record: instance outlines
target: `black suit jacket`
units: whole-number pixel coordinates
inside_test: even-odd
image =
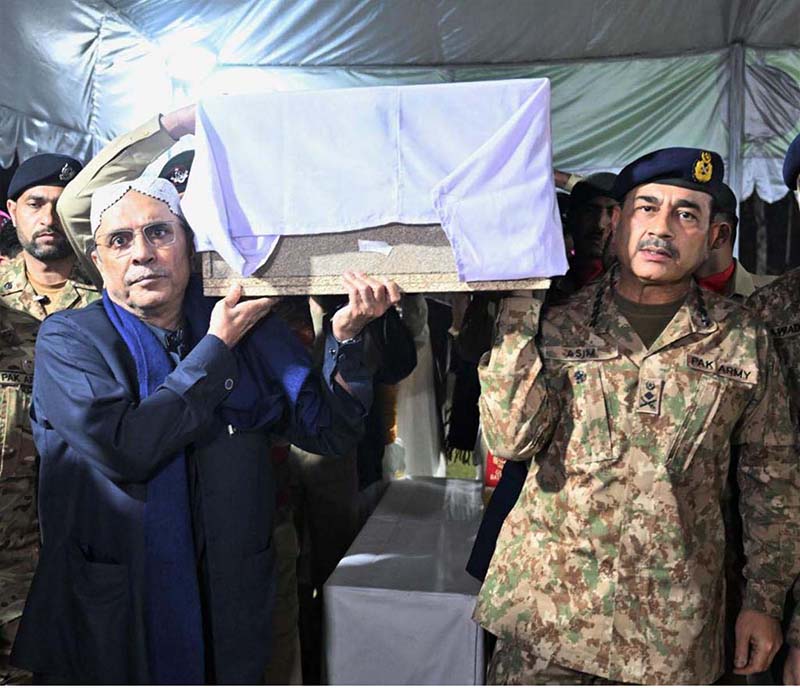
[[[271,544],[274,492],[267,429],[234,433],[222,420],[217,409],[238,379],[236,359],[219,339],[205,335],[158,389],[143,401],[139,400],[135,363],[99,301],[84,309],[59,313],[44,320],[37,342],[32,419],[41,462],[39,502],[43,547],[12,655],[12,664],[32,671],[86,683],[149,683],[144,620],[144,540],[143,517],[147,480],[180,449],[186,450],[191,469],[193,522],[202,536],[206,654],[212,677],[221,683],[259,683],[268,660],[270,621],[274,583],[274,554]],[[284,418],[305,418],[302,436],[294,439],[311,450],[341,453],[357,441],[363,417],[353,418],[352,408],[337,401],[343,392],[331,385],[336,366],[329,366],[329,385],[312,377],[296,405],[288,402]],[[350,344],[346,367],[358,381],[369,376],[357,361],[361,350]],[[336,361],[344,353],[332,339],[328,352]],[[298,357],[306,354],[297,342]]]

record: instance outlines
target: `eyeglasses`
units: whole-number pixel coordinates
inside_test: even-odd
[[[96,246],[114,257],[121,257],[131,252],[137,232],[134,228],[122,228],[95,237]],[[173,221],[158,221],[141,226],[140,231],[147,244],[156,249],[166,248],[174,244],[176,239],[176,227],[180,223]]]

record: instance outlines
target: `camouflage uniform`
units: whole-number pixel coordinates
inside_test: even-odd
[[[0,301],[10,308],[28,313],[39,320],[43,320],[47,314],[63,310],[82,308],[100,297],[98,290],[83,277],[77,260],[68,281],[55,300],[49,300],[45,308],[38,297],[27,277],[23,252],[0,271]]]
[[[0,683],[18,682],[26,677],[28,673],[8,668],[8,657],[38,556],[39,540],[35,499],[36,453],[30,427],[29,411],[33,369],[34,344],[39,325],[36,319],[18,311],[13,311],[0,304]]]
[[[487,681],[488,685],[618,685],[617,682],[568,668],[540,658],[531,652],[529,648],[522,644],[499,640],[488,670]]]
[[[761,322],[733,302],[692,287],[685,303],[648,351],[614,304],[610,275],[547,312],[538,333],[540,302],[525,298],[506,298],[500,311],[495,348],[480,362],[482,427],[492,452],[516,460],[535,458],[520,497],[503,526],[474,617],[504,643],[524,645],[539,659],[620,682],[710,683],[722,674],[724,529],[720,501],[729,466],[731,443],[741,447],[738,469],[748,562],[745,606],[779,618],[786,591],[793,579],[799,511],[794,430],[779,361]]]
[[[800,294],[800,269],[794,269],[766,287],[757,291],[748,299],[747,304],[768,326],[772,335],[777,352],[783,364],[795,415],[800,411],[800,313],[796,308],[797,299]],[[800,647],[800,607],[796,607],[786,634],[786,642],[795,647]],[[796,603],[800,600],[800,579],[795,584],[793,597]]]

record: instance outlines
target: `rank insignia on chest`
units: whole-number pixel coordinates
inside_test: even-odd
[[[659,415],[663,384],[663,380],[651,378],[640,378],[637,394],[637,412],[642,414]]]

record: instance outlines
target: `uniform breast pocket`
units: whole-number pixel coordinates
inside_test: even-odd
[[[14,473],[18,478],[25,474],[33,475],[35,470],[35,453],[31,436],[31,430],[29,412],[31,395],[27,388],[14,385],[0,386],[0,448],[4,458],[14,461]]]
[[[3,392],[4,409],[10,428],[15,428],[30,432],[31,429],[29,411],[31,402],[31,395],[30,388],[23,386],[6,386],[1,388]]]
[[[690,397],[682,419],[680,419],[668,454],[666,463],[669,470],[674,473],[682,473],[687,470],[702,447],[708,447],[712,449],[729,438],[740,412],[744,407],[752,392],[754,384],[726,379],[717,374],[697,374],[700,379],[694,384],[694,392],[689,391]]]
[[[553,365],[561,365],[561,397],[564,404],[555,440],[562,444],[565,466],[615,459],[607,400],[609,390],[606,383],[603,368],[607,361],[618,356],[616,350],[596,347],[570,348],[552,347],[543,351],[543,357]]]

